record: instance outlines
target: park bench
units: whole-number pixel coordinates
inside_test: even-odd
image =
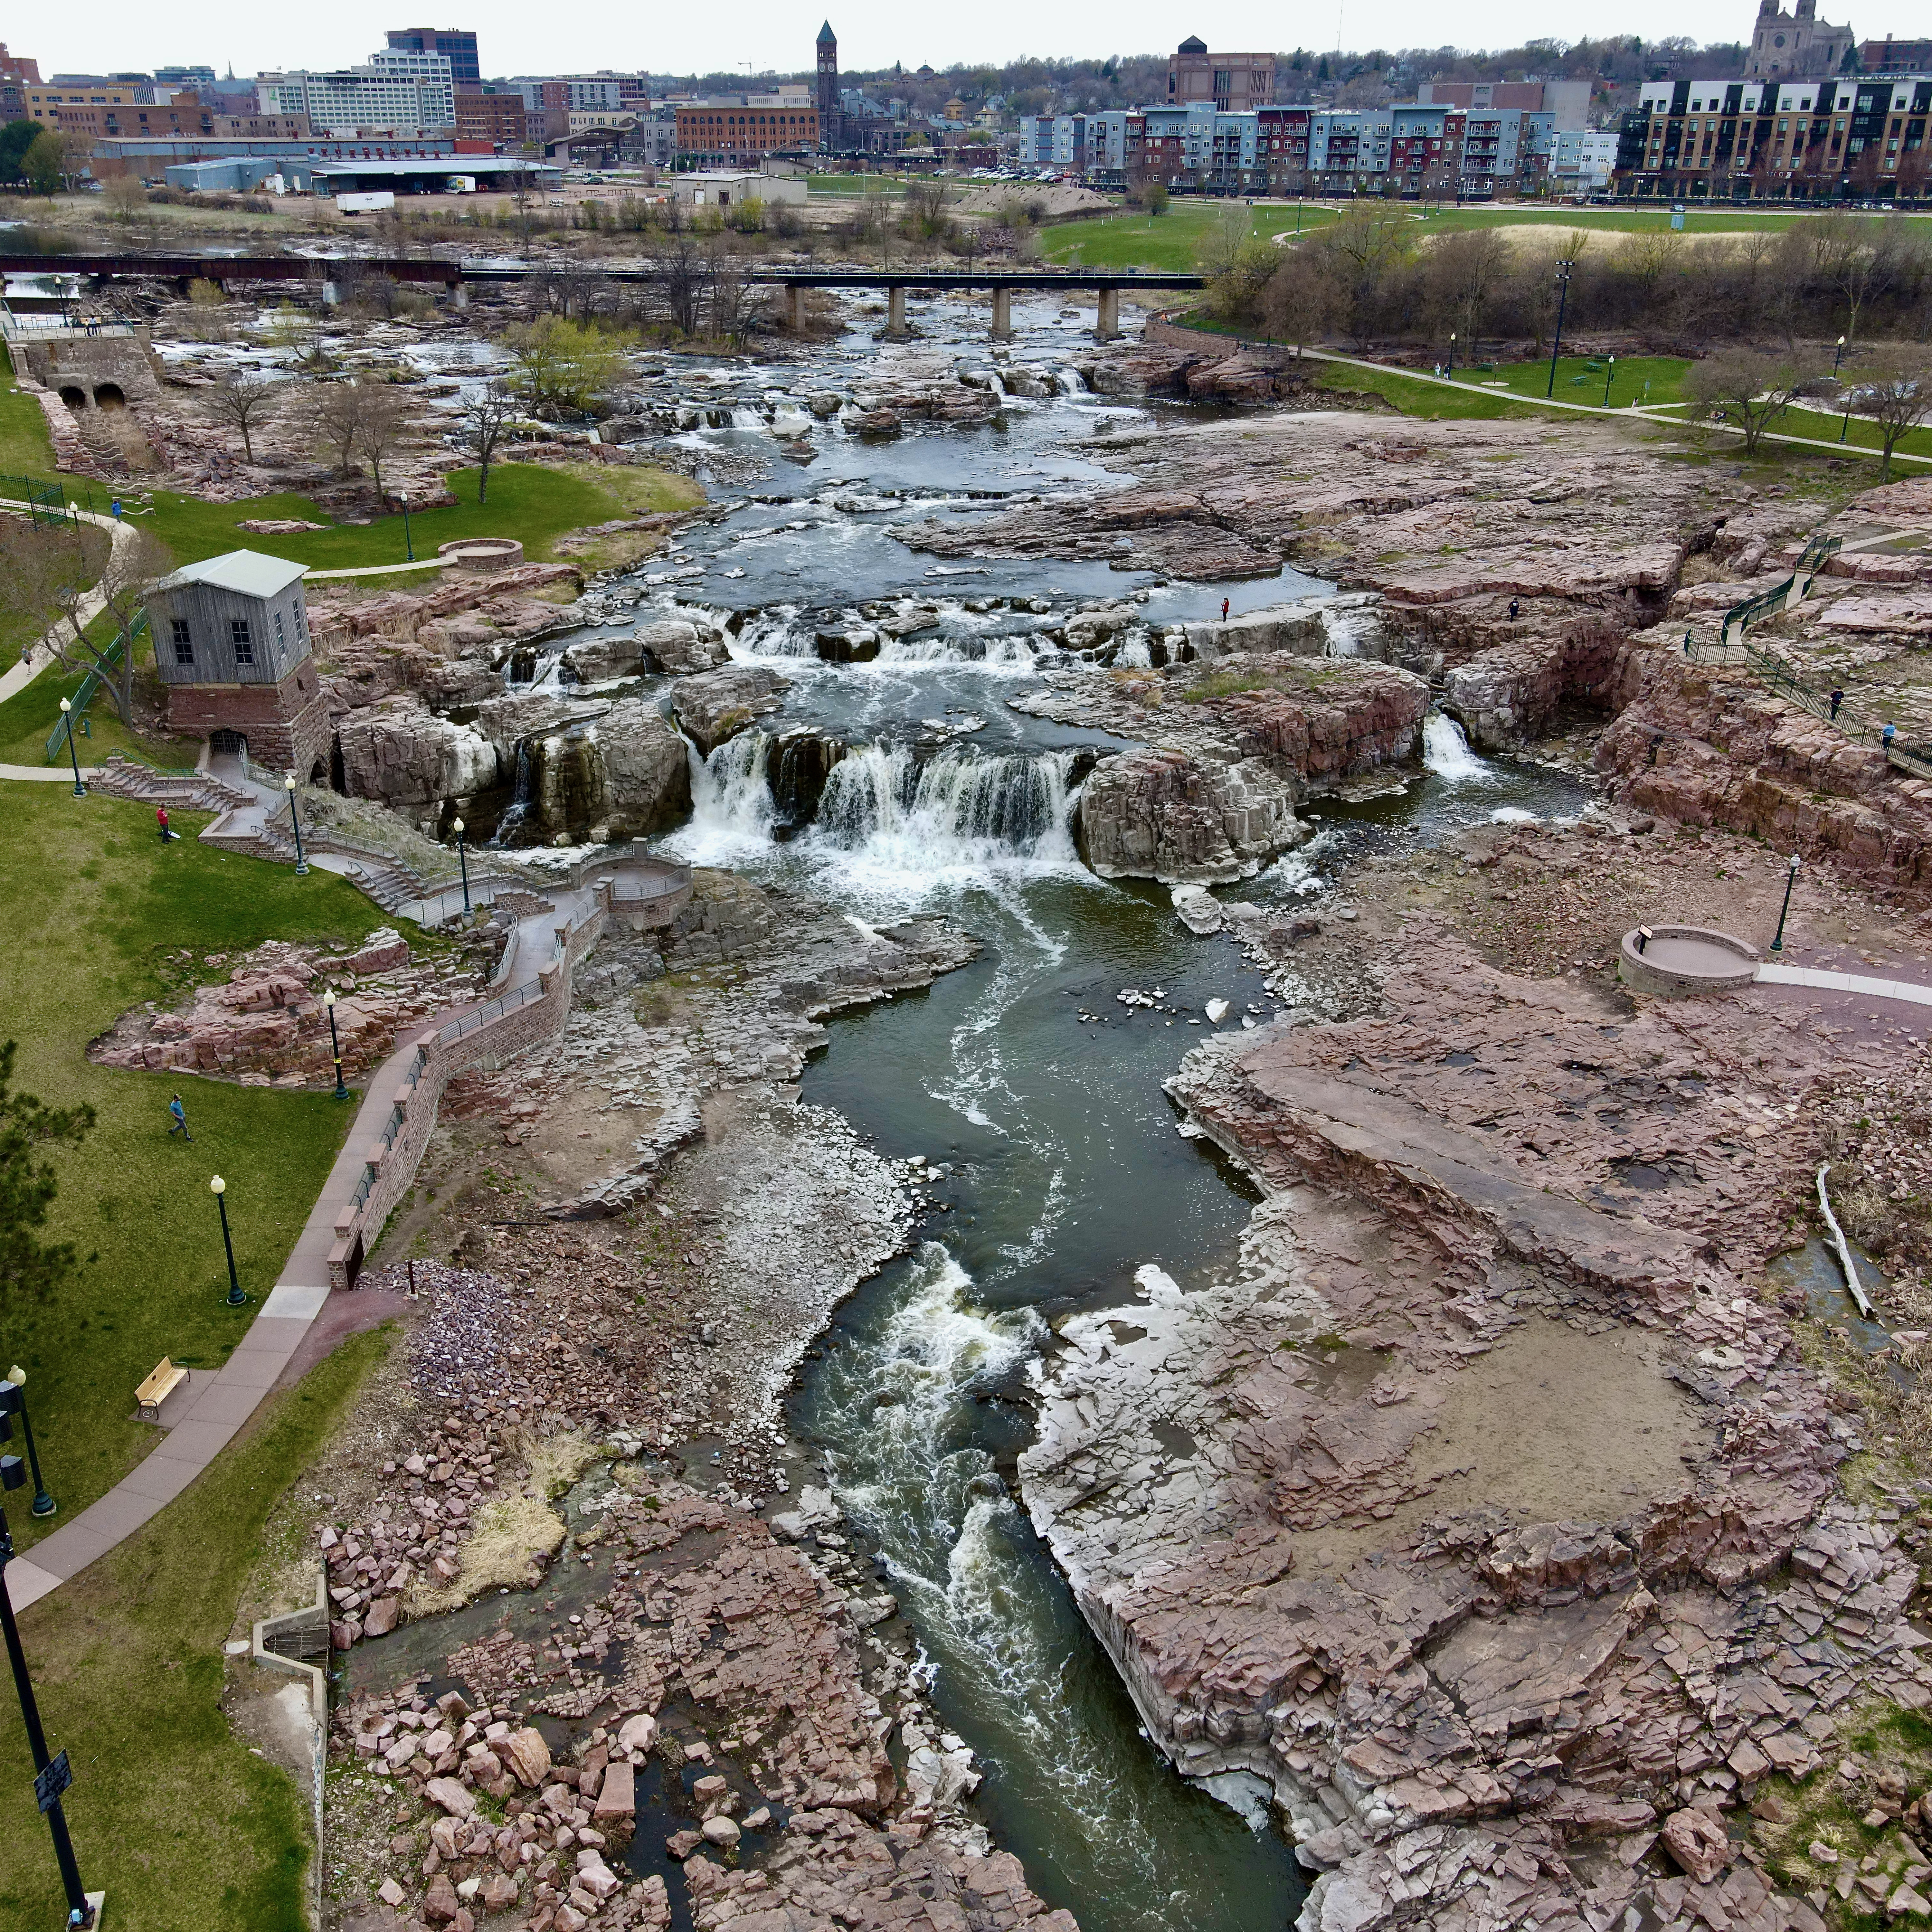
[[[137,1387],[136,1396],[140,1419],[158,1424],[161,1420],[160,1410],[168,1396],[188,1380],[189,1371],[164,1357],[158,1366]]]

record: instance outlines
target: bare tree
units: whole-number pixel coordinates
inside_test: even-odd
[[[245,460],[253,464],[252,434],[278,410],[286,391],[286,381],[259,370],[242,368],[226,371],[202,398],[202,409],[213,422],[239,434],[243,442]]]
[[[1292,250],[1262,292],[1261,310],[1264,328],[1269,335],[1292,342],[1298,350],[1306,341],[1327,335],[1345,313],[1346,296],[1328,254],[1310,248]]]
[[[1932,357],[1922,350],[1900,350],[1871,356],[1853,380],[1858,404],[1877,428],[1882,454],[1880,482],[1889,481],[1892,454],[1905,436],[1932,418]]]
[[[497,446],[521,412],[518,400],[500,379],[492,379],[481,392],[471,398],[463,407],[460,440],[476,457],[478,466],[478,503],[486,501],[488,472]]]
[[[1449,233],[1434,243],[1427,256],[1426,277],[1438,321],[1449,324],[1466,346],[1466,360],[1474,361],[1484,324],[1512,266],[1514,250],[1498,230],[1486,228]]]
[[[1745,454],[1754,454],[1763,434],[1786,410],[1811,371],[1790,358],[1765,355],[1748,349],[1721,351],[1693,364],[1684,379],[1683,390],[1696,416],[1731,423],[1742,432]]]
[[[680,333],[688,335],[697,333],[702,301],[711,267],[698,242],[687,232],[669,236],[655,257],[654,266],[670,318]]]
[[[49,649],[56,662],[69,671],[95,673],[124,725],[134,727],[135,654],[131,649],[116,649],[121,638],[130,635],[153,585],[173,566],[170,551],[146,530],[132,525],[111,548],[98,582],[92,582],[80,539],[69,530],[36,529],[21,520],[10,518],[0,524],[0,607],[37,630],[44,628]],[[81,616],[92,593],[100,599],[102,622],[84,623]]]
[[[381,472],[382,463],[398,446],[408,413],[407,400],[394,386],[384,383],[355,386],[364,390],[356,432],[355,448],[368,464],[378,496],[383,494]]]

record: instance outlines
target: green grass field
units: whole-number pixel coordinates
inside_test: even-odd
[[[1556,400],[1604,406],[1621,407],[1636,403],[1648,406],[1673,404],[1680,400],[1682,378],[1690,365],[1687,358],[1663,357],[1618,358],[1612,368],[1600,358],[1561,357],[1557,360],[1553,391],[1550,383],[1551,366],[1547,357],[1525,362],[1455,370],[1458,380],[1498,392],[1500,384],[1510,394],[1540,398],[1552,394]]]
[[[75,1780],[63,1802],[84,1884],[108,1892],[105,1926],[140,1932],[303,1932],[310,1828],[293,1784],[232,1730],[220,1702],[226,1677],[222,1648],[278,1500],[321,1450],[393,1338],[387,1330],[352,1337],[290,1390],[272,1396],[206,1472],[140,1531],[21,1616],[22,1635],[52,1749],[69,1752]],[[0,1924],[22,1929],[64,1923],[63,1899],[49,1834],[34,1805],[31,1762],[9,1691],[0,1732]],[[17,1531],[25,1508],[9,1510]]]
[[[356,942],[386,920],[376,908],[343,880],[224,853],[196,842],[202,814],[179,814],[180,841],[161,846],[149,807],[92,797],[76,800],[63,785],[9,784],[0,855],[0,901],[8,907],[8,944],[0,950],[0,1036],[17,1041],[16,1084],[52,1105],[93,1104],[100,1123],[84,1144],[52,1156],[61,1184],[45,1238],[71,1240],[92,1262],[46,1304],[0,1306],[0,1354],[28,1369],[28,1394],[46,1474],[65,1519],[112,1486],[153,1443],[152,1432],[134,1420],[134,1388],[164,1354],[212,1370],[225,1359],[254,1312],[226,1306],[226,1267],[209,1176],[224,1175],[242,1285],[259,1298],[272,1286],[338,1149],[352,1111],[323,1096],[97,1066],[86,1048],[128,1006],[221,976],[221,962],[267,938]],[[195,1142],[169,1138],[165,1106],[174,1090],[182,1092]],[[31,1545],[35,1526],[20,1520],[16,1537]]]
[[[1196,250],[1231,203],[1212,198],[1179,197],[1158,218],[1128,213],[1051,224],[1042,230],[1044,260],[1066,266],[1186,272],[1196,266]],[[1388,204],[1406,214],[1419,233],[1482,227],[1552,226],[1616,233],[1668,229],[1671,218],[1667,208],[1610,208],[1530,206],[1464,206],[1399,202]],[[1779,230],[1814,217],[1799,212],[1714,209],[1686,212],[1685,232],[1709,234]],[[1253,206],[1252,232],[1262,238],[1294,231],[1298,208],[1303,232],[1334,219],[1343,205],[1310,201],[1262,203]],[[1886,218],[1872,216],[1874,226]]]
[[[1058,266],[1109,268],[1142,268],[1186,273],[1195,270],[1200,244],[1238,204],[1222,200],[1176,199],[1160,216],[1126,212],[1046,225],[1040,231],[1043,261]],[[1261,203],[1249,209],[1249,233],[1259,239],[1295,232],[1298,219],[1304,232],[1334,218],[1334,211],[1312,202]]]

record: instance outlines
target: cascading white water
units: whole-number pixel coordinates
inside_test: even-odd
[[[1078,864],[1069,824],[1072,797],[1068,784],[1076,754],[1066,750],[983,758],[952,752],[922,761],[906,746],[874,744],[855,750],[832,770],[820,802],[813,842],[861,855],[872,864],[912,874],[1026,860],[1038,862]]]
[[[666,849],[690,862],[704,865],[726,864],[771,847],[775,810],[769,776],[772,738],[761,730],[746,731],[716,748],[706,759],[686,740],[694,809],[689,822],[665,842]]]
[[[1442,712],[1432,711],[1425,718],[1424,729],[1424,761],[1426,770],[1450,782],[1494,782],[1498,776],[1493,767],[1471,750],[1460,725]]]

